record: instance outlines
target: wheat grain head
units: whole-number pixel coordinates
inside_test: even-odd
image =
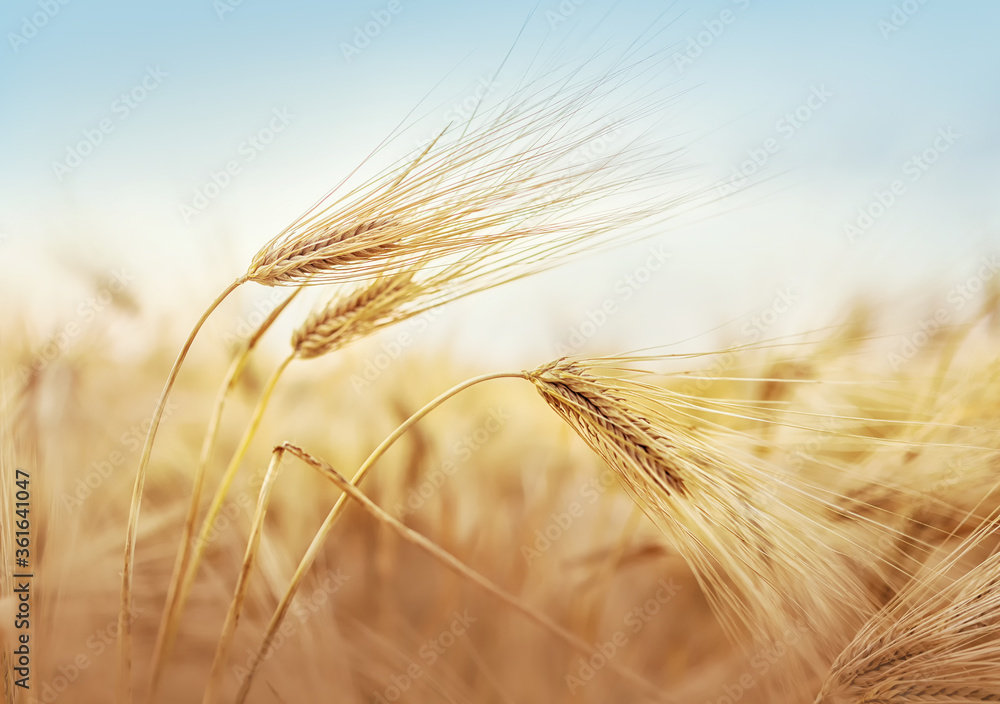
[[[845,560],[835,547],[841,545],[827,524],[816,522],[820,501],[806,488],[757,466],[725,446],[711,445],[663,408],[669,393],[648,383],[594,374],[591,367],[602,362],[561,360],[525,373],[545,400],[616,473],[625,489],[692,566],[723,626],[736,639],[755,649],[781,648],[789,652],[783,668],[783,686],[801,688],[826,667],[828,640],[846,639],[845,624],[858,621],[870,606],[864,587],[848,572]]]

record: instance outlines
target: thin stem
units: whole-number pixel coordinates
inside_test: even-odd
[[[290,355],[278,367],[269,380],[246,428],[240,444],[230,461],[217,489],[201,526],[198,537],[192,542],[190,559],[176,599],[176,607],[165,627],[164,643],[167,650],[171,647],[181,620],[181,615],[194,583],[200,562],[211,539],[212,525],[219,513],[241,463],[256,434],[274,390],[284,371],[295,357]]]
[[[318,555],[336,520],[346,504],[347,494],[343,494],[338,499],[303,556],[266,630],[263,640],[250,664],[249,671],[244,680],[236,700],[237,704],[243,704],[247,696],[263,652],[269,648],[272,640],[286,614],[295,595],[302,581]],[[354,486],[359,484],[373,465],[406,431],[430,412],[455,395],[477,384],[490,380],[502,378],[526,378],[524,373],[496,373],[475,377],[458,384],[431,401],[412,415],[381,443],[364,462],[351,481]]]
[[[253,350],[275,321],[305,287],[300,286],[275,307],[249,338],[242,345],[230,365],[218,391],[201,449],[190,500],[166,600],[166,604],[159,627],[152,657],[152,673],[148,701],[153,701],[165,666],[172,649],[173,639],[168,640],[167,628],[173,619],[179,604],[181,580],[187,569],[191,553],[191,543],[202,495],[208,463],[213,453],[227,397],[240,377]]]
[[[357,502],[378,521],[394,530],[401,538],[426,552],[457,574],[475,584],[559,638],[572,648],[588,658],[598,657],[606,663],[606,667],[615,672],[654,700],[664,702],[672,702],[651,682],[607,657],[580,637],[503,589],[485,576],[469,567],[454,556],[423,535],[406,526],[379,507],[359,489],[354,481],[349,482],[327,463],[310,455],[299,447],[287,442],[278,448],[289,452],[317,469],[344,492],[344,496]]]
[[[263,528],[263,524],[270,498],[271,491],[277,478],[282,456],[285,450],[282,445],[274,449],[259,495],[242,567],[237,582],[234,595],[230,605],[216,649],[209,680],[203,699],[203,704],[213,704],[217,697],[229,652],[246,596],[250,574],[253,568]]]
[[[203,313],[188,336],[169,373],[154,411],[143,449],[138,468],[132,496],[126,534],[118,624],[119,628],[118,648],[119,662],[117,697],[118,704],[131,704],[132,698],[131,671],[132,597],[136,534],[146,473],[155,437],[166,403],[167,397],[175,382],[181,367],[198,333],[208,318],[229,295],[247,280],[241,277],[229,285],[210,305]]]

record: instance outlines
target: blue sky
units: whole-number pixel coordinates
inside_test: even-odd
[[[60,262],[70,280],[79,266],[92,270],[128,265],[138,271],[146,302],[166,309],[178,275],[197,300],[240,269],[255,250],[354,167],[415,105],[435,117],[491,75],[524,25],[524,31],[496,90],[500,96],[537,48],[555,60],[574,61],[645,35],[651,48],[676,57],[700,44],[662,83],[682,95],[670,131],[687,144],[692,167],[705,185],[729,178],[770,143],[778,145],[742,187],[667,237],[676,270],[650,286],[636,306],[655,307],[663,300],[689,300],[688,312],[673,312],[672,326],[689,334],[744,315],[786,285],[797,286],[809,302],[788,325],[799,330],[837,309],[860,288],[897,298],[962,282],[981,255],[1000,245],[1000,42],[1000,4],[983,0],[812,3],[751,0],[664,3],[590,0],[484,3],[432,0],[380,0],[346,3],[185,0],[171,3],[133,4],[79,0],[7,1],[0,15],[3,161],[0,167],[0,257],[42,257]],[[610,287],[644,251],[643,246],[519,287],[519,297],[543,295],[550,304],[535,319],[537,335],[583,314],[592,301],[567,292],[580,277]],[[182,209],[219,169],[235,159],[240,170],[202,212],[186,220]],[[905,188],[885,214],[852,243],[844,229],[899,179]],[[81,139],[96,143],[77,167],[57,173]],[[912,179],[905,165],[930,148],[935,162]],[[633,327],[625,316],[604,332],[616,342]],[[273,141],[256,146],[246,140],[270,125]],[[474,303],[476,307],[507,305],[499,292]],[[53,293],[44,303],[57,311],[61,298]]]

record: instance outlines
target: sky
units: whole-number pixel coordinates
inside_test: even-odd
[[[994,270],[982,263],[1000,250],[1000,54],[1000,3],[982,0],[851,0],[835,3],[746,0],[666,3],[588,0],[474,3],[451,0],[373,0],[345,3],[196,0],[131,4],[81,0],[8,0],[0,13],[5,42],[0,49],[0,259],[6,272],[0,295],[31,309],[40,326],[58,326],[97,278],[128,270],[133,294],[146,309],[190,316],[244,268],[254,252],[354,169],[401,121],[422,117],[412,134],[425,137],[483,85],[499,100],[538,52],[554,63],[582,61],[603,51],[620,51],[636,41],[666,57],[659,90],[676,97],[662,135],[682,145],[690,177],[715,196],[654,239],[461,302],[439,324],[439,334],[470,353],[503,361],[549,354],[583,335],[582,350],[609,351],[676,342],[700,335],[703,345],[745,341],[749,333],[794,333],[822,327],[862,294],[879,297],[905,330],[919,326],[928,306],[947,305],[948,294]],[[670,258],[627,297],[622,282],[641,271],[652,247],[664,247]],[[790,309],[766,332],[747,322],[776,306]],[[593,312],[610,299],[620,311],[590,332]],[[269,291],[257,291],[241,299],[245,311]],[[512,332],[496,342],[497,325]]]

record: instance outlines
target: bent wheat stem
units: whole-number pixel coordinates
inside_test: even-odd
[[[350,498],[381,523],[389,527],[404,540],[419,548],[443,564],[450,570],[479,587],[543,628],[586,657],[600,656],[600,652],[580,637],[508,592],[488,578],[468,566],[425,536],[413,530],[391,516],[369,499],[357,486],[357,481],[349,481],[328,464],[290,443],[286,442],[276,448],[267,473],[273,483],[283,452],[287,451],[318,471],[344,492],[338,505]],[[262,490],[254,522],[254,528],[240,575],[240,582],[230,606],[223,634],[217,649],[213,669],[214,682],[210,684],[211,696],[215,695],[245,596],[248,577],[253,565],[271,485],[266,485]],[[655,685],[631,670],[606,657],[606,666],[654,701],[671,702]],[[502,377],[520,377],[520,374],[503,374],[477,378],[453,388],[448,396],[481,381]],[[236,701],[243,701],[245,693],[242,689]],[[207,694],[203,704],[210,704],[213,700]],[[259,660],[259,656],[252,659],[253,670]],[[413,417],[406,422],[418,420]]]
[[[203,699],[203,704],[210,704],[216,700],[217,695],[224,671],[225,664],[245,599],[250,576],[262,533],[264,520],[269,502],[271,490],[276,480],[282,456],[285,450],[284,445],[274,449],[259,495],[242,567],[238,578],[234,596],[227,613],[222,632],[218,641],[208,684]]]
[[[300,562],[266,629],[263,639],[256,652],[236,700],[238,704],[242,704],[247,696],[263,652],[269,648],[278,628],[281,624],[302,581],[318,555],[335,522],[344,509],[348,496],[344,493],[337,501],[324,521]],[[357,486],[375,463],[393,444],[415,424],[433,410],[452,397],[465,390],[482,382],[502,378],[526,378],[524,373],[508,373],[487,374],[469,379],[453,387],[429,402],[396,428],[371,454],[360,467],[351,481],[352,485]]]

